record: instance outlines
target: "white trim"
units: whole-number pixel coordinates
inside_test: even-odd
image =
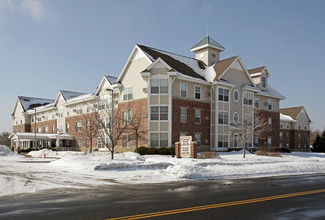
[[[190,82],[198,83],[206,85],[211,85],[211,83],[202,79],[197,78],[185,75],[181,73],[177,72],[177,77],[178,79]]]
[[[145,58],[149,61],[150,65],[153,61],[149,58],[145,52],[143,52],[141,48],[137,45],[135,45],[130,55],[121,72],[119,75],[118,80],[117,78],[117,82],[121,81],[121,78],[124,77],[126,71],[128,66],[129,66],[131,60],[133,56],[136,51],[136,50],[140,50],[141,52],[145,54]]]
[[[194,52],[205,48],[210,47],[215,49],[220,50],[220,52],[224,51],[226,49],[219,47],[215,46],[211,44],[205,44],[199,47],[196,47],[192,49],[191,48],[191,52]]]
[[[159,59],[157,59],[146,68],[147,71],[150,71],[156,64],[161,63],[166,67],[169,71],[172,70],[172,66],[171,68],[164,60],[159,57],[157,58]]]

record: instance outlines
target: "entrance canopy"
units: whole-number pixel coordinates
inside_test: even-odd
[[[74,138],[74,136],[69,134],[56,134],[40,133],[36,133],[36,140],[41,140],[45,141],[46,140],[73,140]],[[12,141],[15,140],[35,140],[35,133],[29,132],[13,132],[9,137]]]

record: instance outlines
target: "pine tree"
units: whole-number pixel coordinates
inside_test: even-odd
[[[322,136],[317,135],[316,139],[314,140],[313,147],[312,151],[315,152],[324,152],[325,154],[325,130],[322,135]]]

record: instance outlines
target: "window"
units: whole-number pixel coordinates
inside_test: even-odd
[[[77,105],[76,110],[76,114],[82,114],[82,105]]]
[[[105,109],[106,104],[106,100],[102,99],[99,99],[98,104],[98,110],[102,110]]]
[[[187,84],[184,83],[180,83],[180,96],[184,98],[187,98]]]
[[[283,128],[283,124],[281,122],[280,124],[280,128]]]
[[[155,80],[155,79],[150,81],[151,89],[150,87],[151,94],[167,94],[168,92],[168,80],[166,79],[157,79]]]
[[[123,101],[125,101],[132,100],[133,98],[133,87],[127,87],[129,88],[124,88],[123,95]]]
[[[288,138],[290,137],[290,133],[288,131],[286,134],[287,139]]]
[[[104,146],[101,138],[99,136],[98,138],[98,142],[97,140],[98,144],[97,142],[98,148],[102,148],[106,147]]]
[[[132,111],[130,110],[126,111],[124,111],[123,114],[123,123],[126,124],[130,124],[132,119]]]
[[[181,123],[186,123],[187,121],[187,108],[181,108],[180,111],[180,119]]]
[[[271,129],[272,129],[272,123],[273,119],[272,118],[268,118],[268,128]]]
[[[58,112],[58,117],[63,117],[63,109],[59,109]]]
[[[239,91],[237,90],[235,90],[233,94],[234,101],[237,102],[239,101]]]
[[[266,77],[262,77],[262,88],[266,88]]]
[[[77,122],[76,125],[76,131],[81,131],[82,129],[82,122]]]
[[[228,112],[219,111],[218,116],[218,124],[222,124],[227,125],[229,124],[228,120],[229,114]]]
[[[197,147],[201,147],[201,134],[199,133],[195,133],[194,136],[194,141],[198,142],[197,143]]]
[[[37,133],[41,133],[41,128],[39,128],[41,127],[37,128]]]
[[[272,99],[268,99],[268,110],[272,110]]]
[[[71,143],[70,145],[70,140],[65,140],[65,147],[70,147]]]
[[[66,126],[66,133],[70,132],[69,131],[69,126],[70,128],[69,123],[67,123]]]
[[[49,133],[49,127],[47,125],[44,129],[45,134],[46,133]]]
[[[123,148],[131,148],[132,146],[132,135],[130,134],[126,134],[124,135],[123,136]]]
[[[268,148],[270,149],[272,146],[272,138],[270,137],[268,137]]]
[[[56,132],[55,131],[54,125],[52,125],[52,133]]]
[[[245,93],[244,96],[244,105],[250,105],[250,107],[253,103],[253,94],[251,93]]]
[[[197,109],[195,109],[195,122],[196,124],[200,124],[201,122],[201,110]]]
[[[195,92],[195,99],[201,100],[199,99],[201,99],[201,87],[199,86],[194,86]]]
[[[76,147],[80,149],[82,146],[82,141],[83,140],[79,139],[77,141]]]
[[[259,108],[260,104],[259,103],[259,98],[256,98],[255,101],[255,108]]]
[[[298,141],[302,140],[301,139],[301,135],[302,134],[298,133]]]
[[[168,147],[168,133],[151,133],[150,136],[151,137],[150,140],[151,147]]]
[[[168,120],[168,106],[151,106],[151,120]]]
[[[219,90],[219,94],[218,99],[220,101],[228,102],[229,100],[229,90],[227,89],[219,88],[218,92]]]
[[[168,106],[160,106],[160,120],[168,120]]]
[[[220,148],[224,148],[228,147],[228,135],[218,135],[218,147]]]
[[[233,120],[235,124],[238,124],[239,120],[239,115],[236,111],[233,116]]]
[[[280,136],[280,140],[284,139],[283,138],[283,132],[280,132],[279,135]]]
[[[59,126],[58,124],[58,133],[60,133],[60,134],[64,133],[64,125],[60,124]]]
[[[90,140],[88,138],[86,141],[86,148],[88,149],[90,146]]]
[[[151,120],[158,120],[159,118],[159,106],[151,106]]]

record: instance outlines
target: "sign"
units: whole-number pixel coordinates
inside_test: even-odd
[[[191,153],[191,148],[192,136],[181,136],[180,139],[180,156],[183,157],[190,157]]]

